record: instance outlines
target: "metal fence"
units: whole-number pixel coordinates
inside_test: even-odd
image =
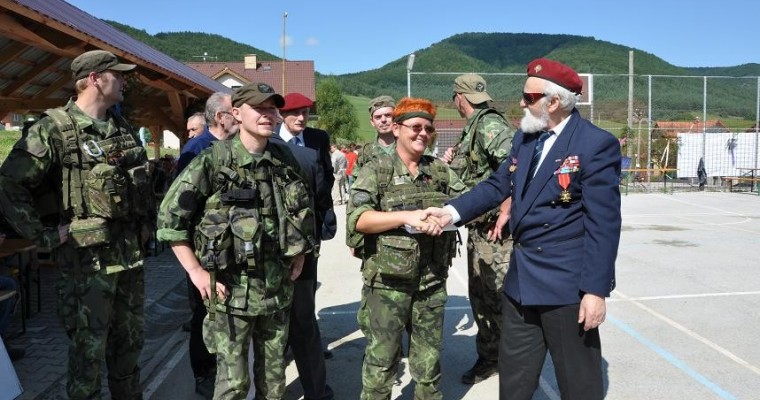
[[[760,172],[760,77],[644,75],[612,74],[594,74],[583,77],[589,84],[584,86],[584,103],[578,106],[580,113],[600,127],[620,138],[624,160],[623,168],[629,170],[623,181],[629,190],[646,191],[726,188],[732,183],[731,189],[745,186],[754,190],[753,182],[731,182],[727,177],[759,176]],[[430,99],[439,106],[439,114],[436,119],[439,133],[437,148],[439,152],[456,142],[464,123],[451,102],[453,80],[464,72],[428,72],[410,71],[408,75],[408,95]],[[494,100],[494,106],[516,126],[523,114],[519,101],[526,77],[524,73],[479,73],[487,82],[488,92]],[[700,172],[704,172],[706,179],[700,181]]]

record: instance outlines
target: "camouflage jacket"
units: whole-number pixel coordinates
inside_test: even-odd
[[[458,142],[455,146],[456,151],[450,166],[470,189],[471,188],[491,175],[509,155],[515,131],[504,118],[501,114],[492,109],[476,109],[474,113],[468,118],[467,123],[461,134]]]
[[[438,238],[420,234],[411,234],[401,228],[374,235],[365,235],[356,231],[357,221],[363,213],[370,210],[389,211],[404,209],[417,209],[434,205],[441,206],[450,195],[462,192],[466,188],[459,178],[442,162],[430,156],[423,156],[420,161],[418,176],[413,176],[395,152],[390,158],[372,160],[366,164],[352,186],[350,200],[347,207],[347,239],[363,236],[362,250],[364,283],[369,286],[408,290],[422,290],[432,287],[445,281],[454,251],[455,232],[448,232]],[[392,197],[409,200],[393,201]]]
[[[383,157],[395,155],[395,142],[388,146],[381,146],[376,140],[363,146],[361,151],[359,153],[352,170],[352,175],[355,180],[359,176],[359,172],[364,165],[376,158],[381,156]]]
[[[292,254],[285,254],[281,242],[284,223],[294,218],[283,209],[308,208],[313,214],[313,196],[306,183],[305,174],[286,145],[269,142],[263,154],[259,155],[250,154],[237,136],[227,141],[219,141],[201,152],[177,177],[168,191],[161,205],[158,218],[158,240],[191,244],[201,264],[215,273],[215,279],[227,285],[230,295],[224,302],[215,304],[216,311],[239,315],[261,315],[287,308],[292,300],[293,283],[289,278],[289,269],[292,256],[310,251],[310,247],[299,248]],[[226,207],[232,189],[240,191],[238,187],[230,187],[220,184],[221,174],[245,176],[255,179],[255,193],[245,200]],[[233,161],[226,173],[215,151],[221,146],[230,149]],[[278,181],[270,169],[280,165],[296,174],[289,182]],[[209,231],[217,233],[219,238],[213,258],[206,255],[213,250],[201,242]],[[292,184],[298,184],[298,193],[294,195],[288,191]],[[313,235],[313,220],[303,223]],[[292,207],[293,201],[299,202],[301,206]]]
[[[145,215],[151,214],[154,210],[140,210],[144,214],[138,216],[134,209],[130,208],[117,220],[102,220],[108,225],[107,232],[101,235],[101,242],[93,246],[75,248],[71,233],[68,241],[61,247],[57,226],[88,217],[88,210],[81,210],[83,198],[89,198],[85,188],[66,187],[69,180],[63,180],[64,173],[87,175],[95,165],[106,165],[84,155],[84,143],[121,142],[140,143],[136,134],[124,119],[109,110],[106,121],[94,120],[79,109],[72,99],[62,110],[67,113],[75,129],[77,140],[69,143],[68,153],[64,147],[66,141],[63,134],[51,116],[46,116],[30,127],[28,131],[15,145],[0,169],[0,210],[10,225],[23,237],[34,240],[41,247],[56,248],[56,256],[61,266],[76,268],[86,271],[105,269],[109,273],[142,266],[144,254],[140,236],[142,225],[149,222]],[[118,168],[128,169],[134,166],[143,166],[148,161],[145,149],[133,147],[128,164]],[[79,197],[80,212],[74,210],[73,198]],[[105,162],[107,152],[102,158]]]

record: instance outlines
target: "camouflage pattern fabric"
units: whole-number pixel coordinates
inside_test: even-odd
[[[68,379],[67,388],[70,399],[100,397],[101,360],[106,360],[111,396],[115,399],[140,398],[138,359],[143,343],[143,317],[144,289],[142,265],[145,252],[139,234],[144,226],[152,230],[152,223],[148,217],[153,211],[131,209],[126,217],[116,221],[107,221],[108,243],[92,240],[87,247],[75,248],[71,241],[61,246],[57,227],[80,215],[66,205],[69,197],[85,197],[83,193],[65,187],[63,175],[70,158],[84,159],[83,151],[72,156],[65,153],[63,135],[52,117],[48,116],[35,123],[15,145],[0,169],[0,213],[21,236],[33,240],[40,246],[53,249],[53,255],[61,269],[61,278],[58,283],[59,312],[70,338]],[[71,100],[63,109],[73,120],[81,140],[119,142],[137,139],[135,132],[122,118],[109,111],[106,121],[94,120],[81,111]],[[132,157],[124,167],[131,168],[148,160],[145,150],[141,148],[131,151]],[[73,163],[72,173],[78,173],[79,164]],[[74,143],[76,151],[82,148]]]
[[[411,333],[409,356],[410,370],[416,383],[415,399],[441,399],[442,395],[438,388],[440,381],[440,353],[446,297],[445,283],[453,252],[451,232],[435,238],[421,234],[413,235],[399,229],[365,237],[364,261],[362,271],[364,282],[361,305],[357,318],[359,325],[368,341],[362,371],[363,389],[361,399],[389,399],[401,352],[401,337],[404,330],[409,329]],[[464,190],[464,185],[444,163],[429,156],[423,156],[420,161],[417,176],[413,177],[396,153],[392,157],[367,163],[352,186],[347,212],[347,236],[360,234],[356,231],[356,224],[361,214],[369,210],[388,211],[397,205],[392,199],[403,194],[410,200],[422,200],[426,197],[442,203],[444,196],[436,190],[445,190],[447,195]],[[391,175],[390,186],[381,192],[379,185],[388,183],[387,173]],[[401,206],[415,206],[414,202]],[[390,166],[390,172],[382,170]]]
[[[361,151],[359,153],[352,170],[352,176],[354,181],[356,180],[362,167],[375,158],[379,157],[394,156],[396,147],[394,143],[388,146],[381,146],[376,140],[363,146]]]
[[[217,354],[217,370],[214,398],[220,400],[245,399],[250,387],[249,370],[248,365],[249,345],[252,340],[254,357],[254,383],[257,399],[283,399],[285,392],[285,367],[283,355],[287,341],[289,320],[287,312],[283,310],[271,314],[255,316],[243,316],[228,314],[219,316],[212,322],[208,317],[204,320],[203,329],[204,340],[210,352]]]
[[[408,292],[363,286],[361,305],[357,315],[358,324],[367,339],[367,343],[362,370],[362,400],[383,400],[390,399],[392,387],[396,378],[401,353],[402,333],[411,325],[409,353],[410,372],[415,383],[414,399],[442,399],[443,395],[438,387],[441,379],[440,356],[445,306],[447,295],[444,283],[423,291]]]
[[[69,399],[86,399],[101,398],[101,361],[105,360],[108,371],[108,385],[113,399],[142,399],[138,360],[144,341],[143,334],[145,322],[144,313],[144,270],[140,268],[109,274],[102,270],[93,272],[76,272],[63,269],[57,284],[59,314],[71,343],[69,349],[67,391]]]
[[[287,210],[296,210],[302,206],[311,207],[311,195],[291,185],[299,179],[293,176],[289,182],[272,183],[276,178],[267,172],[275,159],[303,173],[287,147],[269,142],[263,154],[250,155],[237,136],[225,142],[217,142],[210,148],[204,150],[178,175],[164,198],[159,212],[158,227],[158,238],[164,241],[193,243],[193,236],[203,215],[212,210],[218,213],[223,195],[215,183],[218,178],[219,163],[213,149],[220,144],[231,146],[233,162],[229,169],[244,178],[250,174],[256,177],[257,189],[255,199],[236,203],[228,221],[221,219],[235,238],[229,255],[223,258],[224,264],[214,266],[216,279],[226,285],[229,295],[222,303],[216,298],[214,303],[206,306],[216,314],[213,321],[207,315],[204,321],[204,341],[210,353],[217,353],[217,375],[215,399],[244,399],[249,387],[247,360],[249,340],[253,339],[255,356],[254,367],[257,398],[278,399],[285,395],[284,354],[288,331],[289,309],[293,294],[293,283],[289,277],[290,258],[282,255],[292,247],[283,249],[280,243],[283,220],[288,219],[298,224],[298,216],[281,214]],[[256,229],[253,225],[233,226],[240,222],[231,221],[247,215],[258,215]],[[307,247],[300,247],[300,252],[309,251]],[[286,240],[296,240],[289,233]],[[287,151],[290,157],[284,156],[280,151]],[[301,217],[301,223],[311,224]],[[275,203],[285,204],[284,209]]]
[[[512,249],[512,242],[511,238],[494,243],[486,239],[488,227],[495,221],[496,209],[484,217],[468,224],[467,256],[468,264],[468,291],[474,319],[478,328],[476,339],[476,347],[479,357],[485,360],[494,361],[498,360],[498,346],[501,329],[501,292]],[[469,189],[487,178],[508,157],[515,131],[501,115],[489,109],[477,109],[469,118],[456,147],[457,150],[450,166],[456,171]]]

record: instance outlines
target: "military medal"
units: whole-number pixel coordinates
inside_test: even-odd
[[[563,189],[560,194],[559,198],[561,202],[568,203],[572,201],[572,196],[568,190],[571,180],[571,173],[578,172],[580,164],[578,156],[567,157],[554,174],[557,175],[559,185]]]
[[[516,171],[517,167],[517,159],[513,157],[512,160],[511,164],[508,169],[508,170],[510,173],[514,173]]]

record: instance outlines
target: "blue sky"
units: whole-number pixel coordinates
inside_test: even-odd
[[[282,56],[283,13],[287,12],[285,27],[287,42],[285,53],[287,60],[315,60],[315,70],[327,74],[341,74],[375,69],[417,50],[426,48],[457,33],[474,32],[547,33],[588,36],[652,53],[675,65],[685,67],[718,67],[760,62],[760,2],[756,0],[709,0],[705,1],[659,0],[617,1],[613,0],[537,1],[484,0],[452,2],[438,1],[391,0],[372,2],[335,0],[311,1],[280,0],[274,1],[248,0],[207,1],[143,0],[67,0],[73,5],[99,18],[113,20],[144,30],[150,33],[184,31],[215,33],[255,47],[278,56]],[[198,55],[213,54],[213,49],[198,48]]]

